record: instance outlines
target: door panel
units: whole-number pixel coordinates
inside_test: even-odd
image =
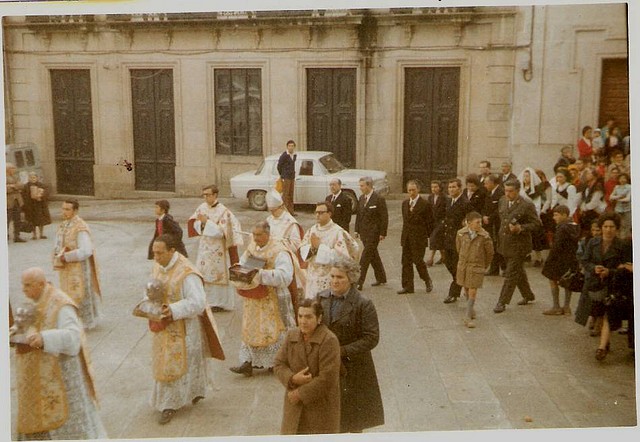
[[[459,93],[459,68],[405,68],[405,84],[404,97],[405,103],[403,153],[403,182],[413,179],[418,179],[426,186],[434,179],[445,180],[456,176],[457,168]]]
[[[356,119],[356,69],[352,68],[320,69],[307,69],[307,145],[309,150],[321,150],[333,152],[340,161],[347,167],[355,167]]]
[[[90,71],[85,69],[71,70],[55,69],[50,71],[52,91],[57,192],[62,194],[81,195],[94,195],[94,179],[93,175],[94,151],[91,98],[91,86]]]
[[[131,69],[131,77],[134,147],[135,190],[167,191],[173,192],[175,188],[175,136],[173,86],[173,74],[171,69]]]

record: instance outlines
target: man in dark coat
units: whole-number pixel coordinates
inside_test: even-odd
[[[297,156],[294,152],[296,145],[293,140],[287,140],[286,149],[279,157],[277,165],[277,170],[280,176],[283,181],[282,198],[289,213],[295,216],[294,209],[294,194],[295,172],[295,164]]]
[[[356,262],[347,258],[338,258],[331,269],[331,289],[323,291],[318,294],[324,312],[323,321],[336,336],[340,343],[341,360],[345,369],[341,378],[341,420],[340,429],[341,433],[352,432],[360,432],[364,429],[384,424],[384,409],[371,350],[377,346],[379,339],[379,327],[377,313],[373,302],[359,293],[353,285],[358,278],[359,269]],[[339,293],[343,291],[344,283],[348,284],[344,294]]]
[[[536,296],[532,292],[524,266],[526,256],[532,252],[532,233],[541,226],[535,207],[531,202],[524,199],[520,196],[520,183],[516,181],[508,181],[504,186],[505,195],[499,201],[500,228],[499,232],[498,249],[506,261],[505,278],[498,302],[494,309],[494,313],[503,313],[510,302],[516,287],[518,288],[523,298],[517,305],[525,305],[534,300]]]
[[[501,168],[502,175],[501,176],[501,183],[504,187],[504,184],[508,181],[518,181],[516,175],[512,173],[512,166],[511,162],[507,161],[506,161],[502,163]]]
[[[463,227],[463,221],[468,211],[468,204],[462,193],[462,183],[460,179],[456,178],[449,180],[448,187],[449,198],[446,211],[443,225],[444,233],[444,247],[445,251],[444,260],[445,265],[452,277],[452,281],[450,285],[448,295],[443,302],[446,304],[456,302],[460,295],[462,287],[456,283],[456,275],[459,255],[458,254],[456,244],[456,236],[459,229]]]
[[[385,270],[377,248],[380,241],[384,239],[387,235],[388,221],[388,213],[386,203],[383,197],[373,190],[373,180],[369,176],[360,178],[359,183],[362,194],[359,200],[355,226],[355,232],[361,238],[364,248],[360,259],[361,273],[357,288],[362,289],[366,276],[367,271],[370,264],[373,268],[376,281],[371,286],[378,286],[387,282]]]
[[[183,232],[178,222],[177,223],[169,213],[170,203],[166,200],[159,200],[155,202],[155,211],[156,217],[154,235],[148,247],[148,259],[150,260],[154,259],[152,248],[154,240],[162,234],[171,234],[176,240],[177,246],[176,251],[186,257],[188,257],[185,245],[182,240]]]
[[[553,307],[543,312],[546,315],[561,315],[565,314],[570,315],[571,311],[570,305],[572,292],[569,288],[565,288],[564,307],[561,307],[559,302],[560,292],[558,282],[566,271],[571,270],[576,270],[578,266],[576,253],[581,232],[579,226],[570,219],[570,211],[568,207],[564,205],[557,205],[553,210],[553,219],[557,225],[552,246],[542,269],[542,275],[549,279],[553,303]]]
[[[330,182],[330,186],[331,194],[326,197],[325,201],[331,202],[333,206],[332,220],[346,231],[348,232],[352,214],[352,201],[346,193],[341,190],[341,180],[337,178],[333,178]]]
[[[419,195],[420,187],[416,180],[409,180],[407,184],[407,192],[410,197],[402,202],[402,208],[403,224],[401,236],[402,258],[402,289],[396,293],[401,294],[414,293],[414,279],[413,266],[415,265],[420,277],[425,283],[427,293],[431,293],[433,286],[424,259],[424,255],[433,224],[432,207]]]
[[[471,173],[466,176],[465,183],[466,188],[463,192],[463,196],[467,202],[469,212],[473,211],[481,213],[484,206],[486,195],[486,189],[481,184],[480,179],[477,174]]]
[[[484,186],[487,192],[484,206],[481,212],[483,216],[483,225],[490,235],[492,239],[495,252],[489,269],[486,273],[487,276],[498,276],[500,269],[505,270],[504,258],[497,251],[498,247],[497,243],[500,225],[500,219],[498,211],[499,200],[505,194],[500,183],[500,178],[495,175],[488,175],[484,181]]]

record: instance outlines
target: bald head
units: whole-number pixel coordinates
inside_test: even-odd
[[[38,267],[32,267],[22,272],[22,285],[24,294],[29,298],[38,301],[46,283],[46,277],[44,271]]]

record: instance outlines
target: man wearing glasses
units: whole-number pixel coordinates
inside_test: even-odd
[[[218,200],[218,187],[213,184],[202,188],[202,195],[205,200],[196,210],[188,222],[188,231],[189,237],[200,236],[200,240],[196,260],[196,268],[202,273],[207,300],[213,312],[229,311],[234,309],[235,288],[229,284],[229,276],[228,267],[239,262],[238,251],[238,246],[242,245],[241,226],[235,215]]]
[[[340,255],[357,260],[359,251],[358,243],[342,228],[332,221],[333,206],[330,202],[324,201],[316,204],[315,214],[317,222],[306,233],[299,248],[301,258],[308,263],[304,298],[314,298],[317,293],[330,287],[330,275],[331,265],[335,258]]]

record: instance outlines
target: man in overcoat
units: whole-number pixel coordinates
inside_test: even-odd
[[[403,224],[401,236],[402,258],[402,289],[396,293],[401,294],[414,293],[414,279],[413,266],[415,265],[420,277],[425,283],[427,293],[431,292],[433,287],[424,258],[425,252],[433,225],[433,219],[432,206],[419,195],[420,187],[416,180],[409,180],[407,184],[407,192],[410,197],[402,202],[402,210]]]
[[[460,295],[462,287],[456,283],[456,276],[458,261],[458,254],[456,246],[456,238],[458,230],[463,227],[463,221],[466,215],[469,211],[467,202],[462,193],[462,183],[459,178],[449,179],[448,188],[449,198],[444,220],[444,247],[445,251],[444,262],[447,269],[452,277],[452,281],[450,285],[448,295],[443,302],[446,304],[456,302]]]
[[[356,218],[355,231],[362,240],[364,248],[360,259],[361,273],[357,288],[361,289],[364,283],[369,265],[373,267],[375,277],[376,281],[371,286],[378,286],[386,283],[387,279],[384,267],[377,248],[380,241],[385,239],[387,235],[388,219],[388,213],[385,199],[373,190],[373,180],[369,176],[360,178],[359,183],[362,194],[359,200]]]
[[[524,266],[526,256],[532,252],[532,232],[539,228],[541,224],[534,205],[520,196],[520,183],[515,180],[507,182],[504,186],[505,195],[500,199],[499,206],[500,226],[498,248],[506,262],[506,268],[504,274],[505,278],[499,299],[494,309],[494,313],[503,313],[510,302],[516,287],[518,288],[523,298],[517,305],[525,305],[534,300],[536,296],[532,292]]]
[[[487,191],[484,206],[481,213],[483,216],[483,225],[492,239],[495,252],[488,270],[486,273],[487,276],[498,276],[500,269],[504,270],[504,259],[497,251],[497,244],[500,225],[500,219],[498,211],[499,201],[504,194],[499,177],[492,174],[485,178],[484,182],[484,186]]]
[[[352,201],[346,193],[342,191],[341,184],[341,180],[338,178],[333,178],[330,182],[330,186],[331,194],[326,197],[325,201],[331,202],[333,206],[332,220],[346,231],[349,232],[349,227],[352,215]]]

